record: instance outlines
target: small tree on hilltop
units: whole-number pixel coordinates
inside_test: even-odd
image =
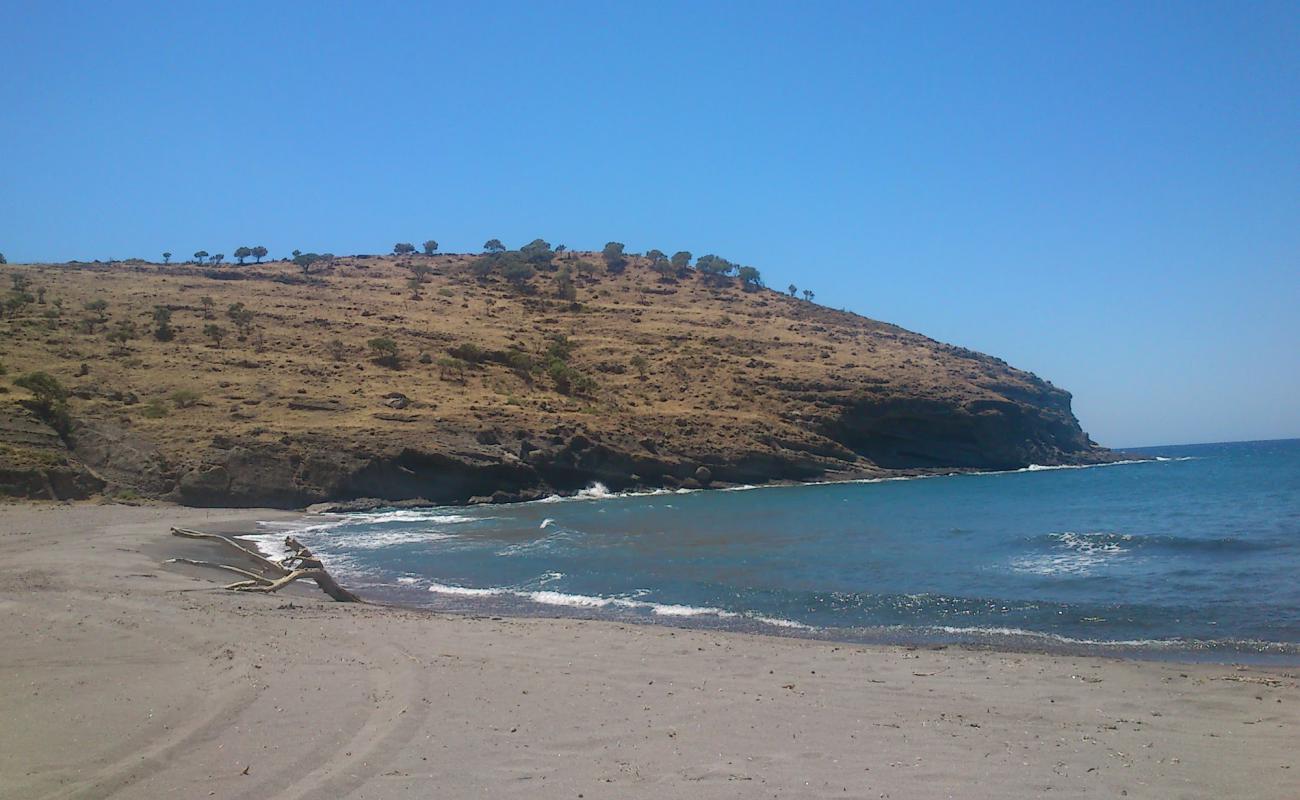
[[[425,255],[433,255],[438,250],[439,244],[437,241],[431,239],[425,241],[422,246]]]
[[[313,265],[323,260],[323,256],[316,253],[303,253],[295,250],[296,254],[291,261],[302,270],[303,275],[308,275]]]
[[[8,263],[3,253],[0,253],[0,264],[6,264]]]
[[[405,255],[416,252],[413,244],[409,243],[396,243],[393,248],[393,252],[398,255]]]
[[[679,277],[684,277],[689,273],[692,254],[688,251],[677,251],[671,258],[671,264]]]
[[[491,253],[498,253],[503,252],[507,249],[499,239],[489,239],[483,246],[484,251]]]
[[[754,291],[762,286],[761,274],[759,270],[751,266],[742,266],[737,270],[737,275],[745,291]]]
[[[626,266],[627,262],[624,251],[625,244],[611,241],[606,244],[602,251],[602,256],[604,260],[608,271],[616,273],[621,272]]]
[[[811,302],[815,296],[815,293],[811,290],[805,289],[802,293],[805,300]]]
[[[410,266],[414,280],[418,283],[422,283],[426,281],[429,275],[433,272],[433,268],[427,264],[421,263],[416,263]]]
[[[223,261],[225,257],[224,254],[217,253],[219,254],[212,255],[209,260],[211,264],[220,265]]]
[[[787,288],[790,297],[795,297],[798,290],[795,284],[791,283]]]
[[[203,264],[210,254],[204,250],[199,250],[194,253],[193,257],[196,263]]]
[[[240,265],[243,265],[245,259],[252,256],[253,252],[251,248],[244,246],[240,246],[234,252],[234,256]]]
[[[251,255],[256,259],[256,263],[260,264],[262,259],[268,254],[267,248],[263,246],[256,246],[251,249]]]
[[[199,299],[203,308],[202,314],[204,319],[213,319],[213,310],[215,303],[213,299],[209,296],[204,296]]]
[[[169,264],[172,256],[172,252],[166,252],[162,253],[164,264]]]
[[[520,248],[520,253],[529,263],[538,268],[548,268],[555,255],[549,243],[539,238]]]

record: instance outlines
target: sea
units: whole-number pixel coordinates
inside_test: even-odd
[[[598,484],[574,496],[505,505],[392,509],[261,523],[260,546],[274,553],[285,534],[293,534],[323,557],[340,581],[368,599],[451,612],[498,616],[566,616],[768,633],[839,641],[1024,650],[1253,663],[1300,664],[1300,439],[1141,448],[1126,462],[1088,467],[1028,467],[1017,471],[884,480],[614,495]]]

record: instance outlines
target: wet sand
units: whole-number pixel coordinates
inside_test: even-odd
[[[0,505],[0,794],[7,798],[83,797],[648,798],[818,797],[995,798],[1015,797],[1300,798],[1300,698],[1296,670],[1028,654],[850,645],[759,635],[564,619],[494,619],[331,602],[309,585],[275,596],[222,591],[219,573],[161,564],[172,553],[215,559],[223,551],[167,536],[169,525],[232,530],[285,512],[117,506]]]

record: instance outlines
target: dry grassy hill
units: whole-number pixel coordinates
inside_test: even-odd
[[[598,253],[565,253],[527,281],[474,275],[475,255],[344,257],[318,263],[308,276],[290,262],[216,267],[141,263],[0,266],[0,292],[12,287],[0,324],[0,485],[10,494],[77,496],[96,491],[169,497],[190,504],[301,506],[317,501],[369,497],[459,502],[488,496],[500,501],[576,489],[598,480],[614,488],[804,480],[910,471],[1002,468],[1108,459],[1109,452],[1090,443],[1070,411],[1069,394],[991,357],[939,343],[911,332],[765,289],[745,291],[734,277],[712,282],[696,272],[664,278],[640,258],[611,275]],[[27,408],[30,393],[13,382],[34,370],[48,372],[70,391],[63,437]],[[396,344],[395,362],[369,344],[378,338]],[[564,273],[570,274],[577,300],[559,299]],[[155,335],[164,316],[172,337]]]

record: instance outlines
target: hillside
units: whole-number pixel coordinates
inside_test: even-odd
[[[630,256],[621,271],[608,269],[600,253],[547,253],[520,269],[521,254],[384,256],[327,257],[303,268],[287,260],[246,265],[70,264],[0,266],[0,291],[9,291],[0,329],[0,486],[12,495],[75,497],[93,493],[166,497],[186,504],[289,507],[362,497],[456,502],[525,499],[602,482],[614,489],[794,481],[1108,460],[1112,455],[1089,441],[1070,411],[1070,394],[1001,361],[885,324],[725,277]],[[57,416],[30,410],[30,394],[13,381],[33,371],[46,371],[70,392],[62,437]]]

